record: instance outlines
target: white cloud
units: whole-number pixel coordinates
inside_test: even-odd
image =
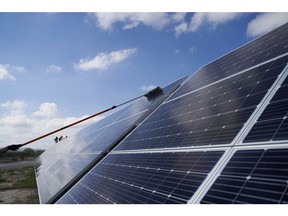
[[[123,29],[131,29],[136,27],[141,24],[151,27],[158,30],[163,29],[170,22],[172,18],[166,13],[106,13],[100,12],[102,13],[95,13],[91,16],[96,19],[97,26],[102,29],[105,30],[112,30],[114,25],[117,23],[121,23]],[[173,19],[176,20],[181,18],[182,17],[178,14],[173,16]]]
[[[241,15],[241,13],[237,13],[221,12],[216,12],[212,13],[195,13],[193,17],[191,18],[191,22],[189,28],[190,31],[194,32],[198,30],[204,23],[208,24],[214,28],[216,28],[219,24],[223,24],[236,19],[237,17],[238,19]]]
[[[11,75],[11,71],[9,69],[10,66],[8,65],[4,65],[0,64],[0,80],[6,80],[4,79],[10,80],[14,80],[15,82],[16,78],[15,77]]]
[[[175,36],[178,37],[183,33],[187,31],[188,25],[186,22],[183,22],[179,24],[180,25],[175,26],[174,30],[175,32]]]
[[[17,115],[22,114],[27,106],[27,103],[25,101],[15,100],[14,101],[10,102],[12,101],[7,101],[4,103],[0,104],[0,107],[2,107],[8,110],[11,110],[11,114],[13,115]]]
[[[158,86],[152,85],[144,85],[140,87],[140,90],[145,91],[145,92],[150,91],[156,88]]]
[[[84,59],[80,59],[78,64],[75,64],[75,69],[83,71],[96,70],[104,70],[108,69],[111,65],[119,63],[123,61],[129,57],[136,52],[137,48],[129,48],[131,49],[126,49],[110,52],[112,53],[100,53],[93,58],[91,60],[90,58]]]
[[[47,103],[42,103],[39,108],[40,109],[32,114],[32,115],[38,117],[52,118],[57,116],[58,112],[58,109],[56,104],[55,103],[51,103],[45,102]]]
[[[51,73],[58,73],[62,71],[62,68],[59,66],[53,64],[49,66],[46,68],[46,73],[50,74]]]
[[[1,104],[0,105],[0,112],[3,108],[8,112],[4,112],[4,114],[0,115],[0,148],[14,143],[23,143],[30,140],[40,136],[49,132],[65,126],[73,122],[88,116],[76,117],[63,117],[59,116],[59,111],[57,105],[54,103],[48,103],[48,102],[41,104],[37,110],[31,114],[28,113],[29,104],[24,101],[16,100],[14,101],[7,101]],[[53,135],[49,136],[49,137],[30,145],[33,148],[46,148],[50,145],[54,143],[55,136],[67,135],[69,136],[74,134],[81,129],[94,122],[98,121],[103,118],[103,116],[99,116],[89,120]]]
[[[258,36],[263,34],[287,22],[288,22],[288,13],[262,13],[264,14],[259,14],[256,18],[249,23],[247,27],[247,36],[252,37]]]
[[[231,21],[241,16],[241,13],[218,12],[210,13],[205,13],[201,12],[192,14],[191,21],[189,22],[185,21],[185,17],[190,16],[185,13],[98,13],[90,14],[89,17],[96,21],[98,27],[104,30],[112,30],[117,24],[123,27],[121,29],[130,29],[135,28],[141,24],[152,28],[158,30],[169,29],[175,31],[175,36],[178,37],[183,33],[188,32],[197,32],[202,25],[206,24],[215,29],[219,24],[223,24],[227,22]]]
[[[173,22],[179,23],[183,21],[185,19],[186,13],[173,13],[172,15],[171,13],[171,18]]]
[[[175,36],[178,37],[183,33],[188,32],[195,32],[199,30],[203,25],[208,25],[209,27],[216,28],[218,25],[223,24],[236,19],[240,17],[243,14],[239,13],[235,13],[221,12],[210,13],[198,12],[199,13],[194,13],[191,19],[190,23],[183,21],[178,25],[174,27],[175,32]]]
[[[25,68],[20,66],[16,66],[8,64],[2,65],[4,64],[0,64],[0,81],[3,80],[11,80],[16,81],[16,78],[11,74],[14,73],[19,73],[26,72],[26,69]]]

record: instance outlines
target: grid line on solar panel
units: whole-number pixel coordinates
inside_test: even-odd
[[[224,153],[224,151],[190,152],[151,152],[150,153],[110,154],[94,168],[78,183],[65,195],[60,199],[58,203],[70,202],[67,194],[73,194],[81,185],[85,185],[98,193],[103,195],[117,203],[185,203],[190,199]],[[133,188],[133,193],[123,200],[123,195],[129,193]],[[144,191],[149,196],[144,199],[141,194]],[[122,194],[117,194],[120,190],[125,190]],[[85,189],[82,189],[82,193],[85,193]],[[77,198],[72,195],[77,202]]]
[[[287,193],[288,183],[288,164],[287,160],[288,154],[288,149],[257,149],[255,150],[240,150],[236,151],[220,174],[201,201],[201,203],[249,203],[254,204],[259,203],[263,204],[268,203],[285,203],[285,194]]]
[[[251,70],[241,73],[198,91],[195,91],[189,94],[163,104],[127,138],[115,149],[118,150],[151,149],[160,148],[183,147],[230,144],[262,100],[282,71],[285,65],[279,66],[274,64],[280,59],[276,59]]]
[[[287,74],[285,79],[281,86],[279,87],[269,103],[264,110],[242,143],[258,142],[269,141],[278,141],[287,140],[288,138],[288,98],[286,90],[288,89],[287,82],[288,78]],[[286,74],[288,73],[288,69],[286,69]],[[286,61],[288,62],[288,58]]]
[[[172,95],[171,99],[175,98],[181,95],[185,92],[189,92],[198,88],[214,82],[230,75],[235,74],[246,69],[258,64],[269,60],[288,52],[288,22],[282,26],[262,36],[223,56],[199,69],[190,79],[190,80],[186,82],[184,86]]]

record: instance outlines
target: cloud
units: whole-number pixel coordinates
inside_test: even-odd
[[[204,25],[208,25],[208,26],[213,28],[217,28],[218,25],[227,23],[228,22],[234,20],[238,18],[243,14],[239,13],[235,13],[221,12],[209,13],[197,12],[199,13],[194,13],[191,19],[190,23],[183,21],[178,25],[174,28],[175,32],[175,36],[178,37],[183,33],[188,32],[196,32]]]
[[[140,90],[147,92],[147,91],[151,91],[151,90],[156,88],[158,86],[152,85],[144,85],[140,87]]]
[[[1,104],[0,105],[0,111],[4,108],[4,114],[0,115],[0,148],[7,145],[15,143],[22,143],[40,136],[56,129],[61,128],[73,122],[88,116],[76,117],[61,117],[57,104],[47,102],[40,104],[39,108],[30,114],[27,112],[29,105],[26,101],[16,100],[14,101],[7,101]],[[74,134],[81,129],[94,122],[96,122],[103,118],[103,116],[99,116],[92,119],[53,135],[49,136],[49,137],[30,145],[33,148],[46,148],[52,144],[55,136],[60,135],[67,135],[69,136]]]
[[[131,49],[126,49],[110,52],[112,53],[100,53],[93,58],[92,59],[86,58],[88,59],[80,59],[78,64],[75,64],[74,66],[76,70],[84,71],[95,70],[104,70],[108,69],[111,65],[119,63],[123,61],[129,57],[137,51],[137,49],[135,48],[129,48]]]
[[[157,13],[152,13],[97,13],[89,14],[89,18],[94,21],[96,21],[96,25],[103,30],[110,31],[114,29],[116,25],[121,26],[123,30],[132,29],[137,27],[142,24],[142,25],[153,28],[155,30],[162,30],[167,27],[171,25],[177,25],[185,19],[186,13]]]
[[[3,80],[11,80],[16,81],[16,78],[11,74],[15,72],[18,73],[26,72],[26,69],[25,68],[20,66],[16,66],[8,64],[2,65],[4,64],[0,64],[0,81]]]
[[[4,65],[0,64],[0,80],[14,80],[15,82],[16,78],[15,77],[11,75],[11,71],[9,69],[10,66],[8,65]]]
[[[252,37],[260,36],[261,35],[287,22],[288,20],[288,13],[282,13],[278,12],[280,13],[264,13],[257,15],[255,19],[254,19],[250,22],[249,23],[247,27],[247,36]]]
[[[102,29],[105,30],[112,30],[114,25],[117,23],[121,23],[122,25],[122,29],[131,29],[136,27],[141,24],[151,27],[157,30],[161,30],[162,29],[173,20],[177,20],[182,18],[180,14],[175,14],[171,17],[168,13],[95,13],[91,16],[96,19],[97,26]]]
[[[55,103],[51,103],[45,102],[47,103],[42,103],[39,108],[39,110],[33,113],[32,116],[40,117],[51,118],[56,117],[58,113],[58,109],[56,104]]]
[[[50,74],[53,73],[58,73],[62,71],[62,68],[59,66],[53,64],[51,65],[46,68],[46,73]]]
[[[198,13],[158,13],[99,13],[89,14],[90,20],[96,21],[96,25],[101,29],[110,31],[117,26],[121,26],[123,30],[128,29],[132,29],[137,27],[141,24],[152,28],[156,30],[160,30],[167,29],[175,32],[175,36],[178,37],[183,33],[188,32],[195,32],[199,30],[201,26],[206,25],[215,29],[218,25],[223,24],[236,19],[242,15],[242,13],[217,12],[211,13],[206,13],[200,12]],[[191,16],[191,20],[187,22],[188,16]]]
[[[27,103],[23,101],[16,100],[14,101],[7,101],[4,103],[0,104],[0,107],[10,110],[11,110],[11,114],[14,115],[22,114],[24,111],[27,105]]]
[[[175,26],[174,30],[175,32],[175,36],[178,37],[183,33],[187,31],[188,27],[188,24],[185,22],[180,23],[179,25]]]

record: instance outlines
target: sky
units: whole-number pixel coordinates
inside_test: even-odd
[[[141,95],[157,86],[162,87],[183,76],[190,76],[202,66],[288,21],[288,13],[234,13],[230,12],[220,13],[206,13],[202,12],[190,13],[169,13],[165,12],[157,13],[85,13],[81,12],[57,13],[6,13],[0,12],[0,88],[2,93],[0,97],[0,147],[24,142],[77,120],[135,97]],[[46,148],[53,143],[54,135],[29,146],[33,148]],[[64,135],[73,134],[78,130],[104,117],[100,116],[89,122],[84,123],[66,132],[60,132]]]

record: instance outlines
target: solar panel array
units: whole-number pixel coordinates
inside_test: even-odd
[[[287,120],[288,110],[287,102],[288,74],[287,64],[288,60],[288,22],[282,26],[250,42],[201,68],[186,82],[148,116],[108,154],[94,165],[66,191],[53,201],[60,204],[69,203],[209,203],[287,203],[288,190],[288,124]],[[91,145],[86,152],[97,153],[97,147]]]
[[[91,166],[103,157],[120,140],[143,118],[147,115],[175,90],[185,78],[182,78],[163,88],[163,94],[149,101],[144,97],[140,98],[133,104],[80,131],[74,136],[66,139],[58,143],[52,148],[49,149],[37,159],[35,164],[36,168],[36,176],[40,200],[42,204],[54,199],[65,190],[84,173]]]

